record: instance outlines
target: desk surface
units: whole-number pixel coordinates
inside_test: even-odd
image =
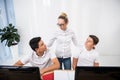
[[[74,78],[75,70],[53,70],[55,71],[48,72],[43,75],[42,74],[42,79],[45,80],[46,80],[46,77],[48,79],[49,77],[49,80],[62,80],[60,79],[65,80],[74,80]]]
[[[54,73],[54,80],[74,80],[74,76],[75,72],[74,70],[55,70]]]

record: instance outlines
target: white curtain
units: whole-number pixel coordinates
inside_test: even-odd
[[[20,49],[20,53],[25,54],[29,53],[31,49],[30,48],[28,44],[30,39],[33,37],[37,36],[41,36],[46,43],[47,43],[52,35],[53,32],[58,29],[57,24],[56,26],[57,21],[57,17],[59,16],[61,12],[66,12],[68,15],[69,20],[69,24],[68,27],[72,28],[75,32],[77,36],[80,43],[83,43],[88,36],[89,34],[93,34],[99,37],[100,39],[100,43],[98,44],[96,49],[100,52],[100,55],[120,55],[120,43],[119,45],[120,37],[118,36],[120,33],[120,0],[12,0],[14,1],[16,20],[16,24],[18,27],[20,31],[21,36]]]
[[[15,18],[14,14],[13,1],[11,0],[0,0],[0,27],[1,29],[8,25],[9,23],[13,23],[11,24],[15,25]],[[12,58],[11,52],[9,47],[5,46],[5,42],[1,43],[0,41],[0,64],[4,64],[11,60]]]

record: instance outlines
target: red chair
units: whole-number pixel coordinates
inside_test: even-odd
[[[42,80],[54,80],[54,73],[52,72],[53,73],[48,73],[43,75],[42,78]]]

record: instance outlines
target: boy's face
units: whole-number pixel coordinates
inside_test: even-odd
[[[95,46],[92,38],[90,37],[88,37],[85,43],[85,45],[87,48],[91,48],[91,49]]]
[[[46,46],[42,40],[40,42],[39,40],[38,47],[37,49],[36,47],[36,51],[38,56],[43,54],[44,52],[44,50],[45,52],[47,48],[46,47]]]

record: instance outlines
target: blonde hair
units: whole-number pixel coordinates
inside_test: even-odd
[[[63,16],[67,18],[67,14],[63,12],[62,12],[60,16]]]
[[[65,23],[68,23],[68,18],[66,13],[62,12],[58,18],[59,19],[64,19]]]

